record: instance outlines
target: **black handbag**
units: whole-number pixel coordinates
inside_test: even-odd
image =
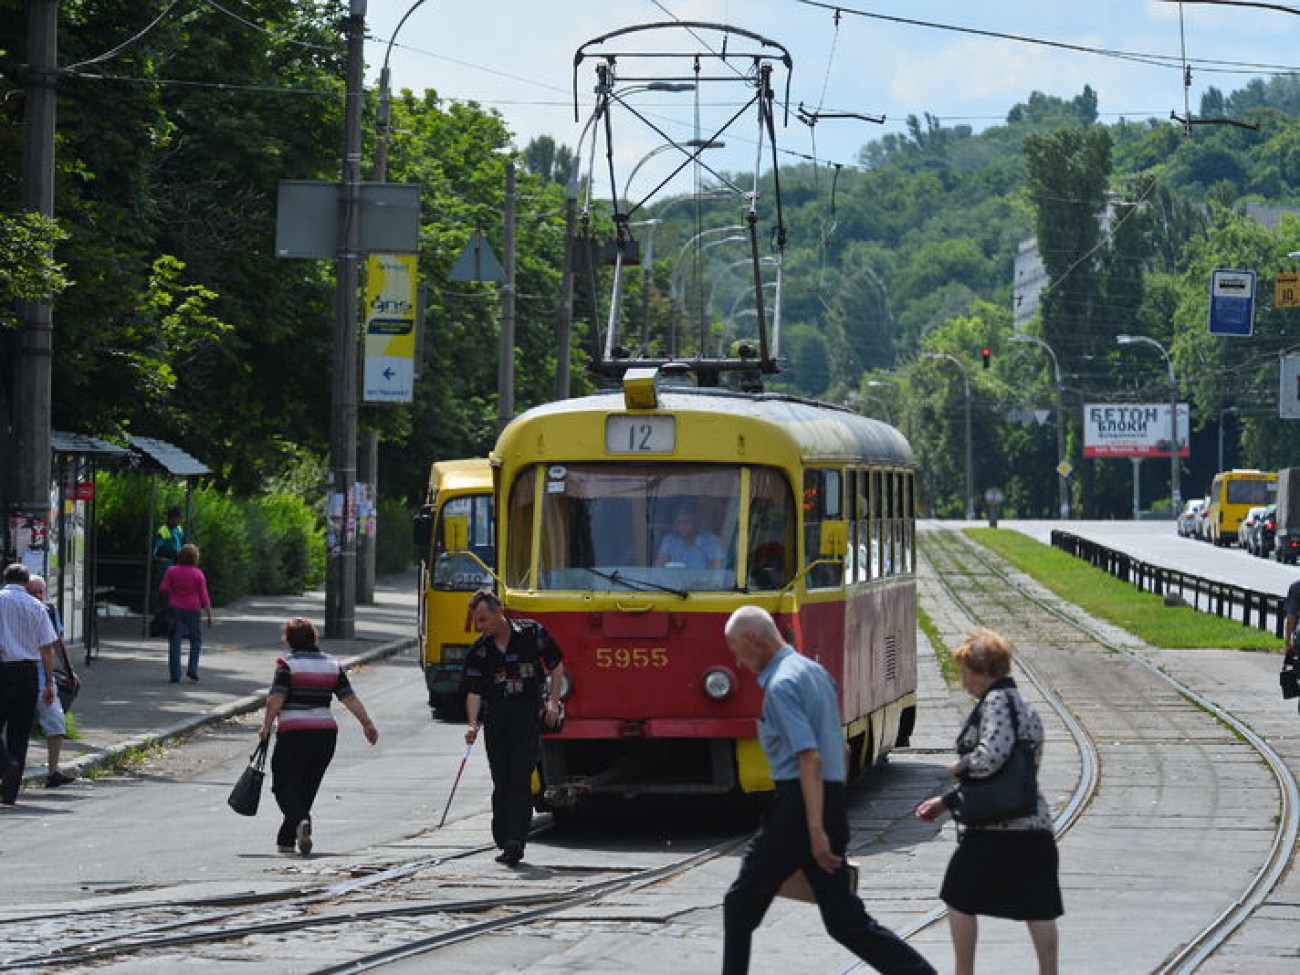
[[[265,776],[264,769],[269,739],[262,739],[250,757],[249,764],[244,770],[233,788],[228,798],[228,804],[238,815],[255,816],[258,810],[263,782]]]
[[[1017,701],[1011,700],[1011,709],[1015,739],[1011,753],[1004,764],[993,774],[983,777],[962,776],[957,793],[957,802],[953,810],[953,817],[960,823],[967,826],[981,826],[1031,815],[1037,810],[1038,790],[1032,743],[1019,735],[1019,718]]]
[[[54,673],[57,695],[62,709],[65,713],[69,712],[76,698],[79,688],[68,672],[60,667],[56,669]]]
[[[1286,650],[1279,676],[1279,681],[1283,698],[1288,699],[1300,697],[1300,656],[1294,646]]]

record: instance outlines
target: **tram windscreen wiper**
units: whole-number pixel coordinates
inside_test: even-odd
[[[586,570],[602,578],[638,591],[661,591],[670,593],[684,599],[689,598],[689,592],[680,589],[664,586],[644,580],[632,578],[622,574],[619,570],[609,573],[587,566]]]

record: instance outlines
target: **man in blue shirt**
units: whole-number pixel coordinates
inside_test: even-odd
[[[673,523],[673,531],[662,539],[656,556],[656,566],[676,566],[691,569],[715,569],[723,567],[723,553],[721,544],[717,536],[711,533],[698,531],[694,514],[689,509],[683,508],[676,512]]]
[[[934,975],[935,969],[911,946],[871,917],[852,888],[844,859],[849,837],[844,791],[846,766],[837,692],[830,674],[816,662],[802,656],[786,643],[769,612],[755,606],[744,606],[732,613],[725,627],[725,638],[739,666],[756,674],[765,696],[758,734],[776,785],[775,801],[764,813],[758,831],[748,845],[739,875],[724,898],[724,975],[740,975],[748,971],[752,936],[783,882],[796,870],[802,869],[815,895],[828,934],[866,962],[887,975]]]

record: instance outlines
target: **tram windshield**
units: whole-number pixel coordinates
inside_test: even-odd
[[[748,497],[741,497],[742,473],[740,466],[616,463],[553,465],[535,468],[517,479],[510,494],[510,536],[506,575],[508,585],[528,586],[534,533],[538,541],[536,588],[544,590],[659,591],[737,590],[737,557],[742,519],[748,519],[748,551],[744,560],[746,587],[769,588],[783,586],[792,571],[794,512],[789,486],[779,471],[751,468]],[[535,515],[540,514],[540,532],[533,533]]]
[[[494,566],[495,536],[491,494],[455,496],[440,507],[437,522],[432,587],[436,590],[469,592],[494,585],[491,574],[487,569]],[[452,548],[454,532],[463,533],[463,539],[457,539],[458,545]],[[450,526],[459,521],[461,528],[453,530]]]

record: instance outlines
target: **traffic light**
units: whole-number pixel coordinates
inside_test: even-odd
[[[986,345],[980,348],[983,368],[987,370],[990,367],[991,351],[990,347]]]

